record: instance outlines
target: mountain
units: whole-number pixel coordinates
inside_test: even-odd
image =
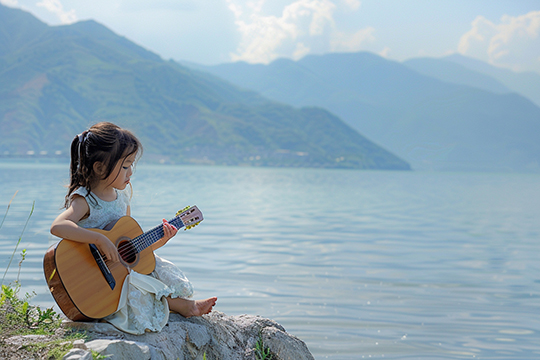
[[[540,108],[524,97],[514,93],[507,93],[504,85],[486,76],[468,71],[471,80],[468,85],[450,82],[448,73],[444,82],[442,76],[434,77],[426,69],[421,73],[404,64],[388,60],[372,53],[361,52],[340,54],[310,55],[296,61],[281,59],[266,65],[241,63],[230,63],[213,66],[198,67],[245,88],[254,90],[270,98],[296,106],[321,106],[336,114],[359,132],[408,161],[416,169],[492,171],[540,171],[540,142],[536,139],[540,129]],[[450,65],[446,67],[461,71],[465,76],[465,69]]]
[[[520,94],[530,99],[538,106],[540,106],[540,75],[533,72],[516,72],[506,69],[497,67],[475,59],[457,54],[453,54],[440,59],[442,60],[454,63],[481,74],[489,76],[503,84],[511,90]]]
[[[47,25],[40,21],[30,14],[22,11],[6,7],[0,4],[0,29],[0,56],[4,56],[19,49],[22,44],[27,44],[33,40],[37,34],[47,30]]]
[[[65,26],[48,26],[27,13],[0,5],[0,156],[10,156],[30,153],[45,154],[66,153],[74,136],[96,121],[111,121],[131,129],[140,137],[145,147],[145,159],[185,163],[207,163],[214,164],[359,168],[372,169],[411,169],[406,162],[371,142],[330,112],[317,107],[296,108],[269,100],[254,92],[241,89],[212,75],[189,69],[175,62],[164,60],[94,21],[84,21]]]
[[[458,63],[443,59],[427,58],[415,58],[401,62],[411,69],[421,74],[438,79],[445,82],[472,87],[499,94],[506,94],[514,92],[501,82],[492,77],[468,68]]]

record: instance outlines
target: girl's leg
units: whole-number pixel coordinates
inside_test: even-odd
[[[207,314],[211,311],[217,300],[217,297],[214,297],[203,300],[194,300],[179,298],[173,298],[167,297],[169,309],[180,314],[185,317],[198,316],[202,315]]]

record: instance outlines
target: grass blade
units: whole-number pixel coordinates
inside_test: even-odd
[[[31,217],[33,213],[35,205],[35,200],[32,205],[32,208],[30,213],[27,219],[24,227],[19,238],[14,250],[7,267],[3,276],[1,284],[3,284],[5,277],[8,271],[15,254],[20,243],[23,235]]]
[[[0,229],[1,229],[7,216],[8,212],[10,208],[10,206],[13,200],[14,199],[18,192],[18,189],[13,196],[8,204],[5,214],[1,223],[0,224]]]

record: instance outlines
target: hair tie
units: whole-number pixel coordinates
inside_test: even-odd
[[[82,133],[78,135],[77,134],[78,140],[78,157],[77,168],[78,170],[81,166],[82,157],[81,144],[83,144],[88,138],[91,133],[91,131],[89,130],[87,130]]]
[[[77,135],[79,143],[80,144],[85,141],[86,141],[88,137],[91,133],[91,131],[89,130],[87,130],[83,132],[82,133]]]

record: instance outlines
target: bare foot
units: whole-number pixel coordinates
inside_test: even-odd
[[[199,316],[210,313],[217,300],[217,297],[213,297],[203,300],[194,300],[179,298],[173,298],[167,297],[168,302],[170,310],[178,313],[185,317]]]
[[[195,300],[192,307],[191,314],[189,314],[185,317],[197,316],[200,316],[211,312],[213,307],[216,303],[217,299],[217,297],[213,297],[203,300]]]

